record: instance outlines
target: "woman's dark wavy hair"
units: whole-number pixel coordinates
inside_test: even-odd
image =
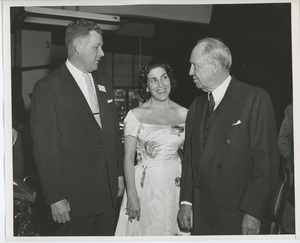
[[[141,68],[138,81],[139,93],[141,100],[143,103],[150,99],[151,95],[150,92],[146,92],[147,84],[147,76],[151,70],[155,68],[160,67],[166,70],[166,72],[170,80],[171,84],[171,90],[173,90],[178,86],[178,82],[176,81],[174,76],[174,72],[172,68],[168,63],[159,61],[152,60],[147,62],[146,62],[142,68]]]

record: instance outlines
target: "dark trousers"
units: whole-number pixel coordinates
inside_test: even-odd
[[[63,224],[58,224],[57,222],[57,227],[55,231],[55,236],[113,236],[115,229],[115,209],[112,207],[106,210],[102,213],[98,215],[94,216],[78,216],[72,217],[70,222]]]
[[[213,192],[202,190],[195,188],[194,191],[193,214],[193,226],[192,235],[241,235],[242,233],[241,227],[242,223],[243,212],[238,210],[238,209],[235,205],[229,204],[225,201],[221,199],[218,203],[214,197]]]

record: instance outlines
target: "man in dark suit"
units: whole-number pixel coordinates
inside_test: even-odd
[[[49,75],[37,82],[33,90],[31,110],[31,128],[33,143],[33,150],[46,203],[51,209],[53,220],[57,222],[56,235],[114,235],[115,208],[118,196],[122,195],[124,188],[122,162],[122,145],[119,133],[117,115],[114,101],[112,85],[104,80],[100,80],[96,72],[100,60],[104,55],[102,48],[103,44],[102,31],[93,21],[77,20],[69,24],[66,30],[65,39],[68,55],[66,63]]]
[[[178,215],[178,220],[181,227],[192,230],[192,234],[199,235],[213,235],[258,234],[267,210],[271,193],[278,175],[279,161],[276,124],[272,104],[268,94],[263,90],[241,82],[230,76],[231,58],[231,53],[228,47],[221,41],[211,38],[205,38],[197,43],[191,54],[191,66],[189,74],[193,77],[194,82],[198,88],[208,93],[195,99],[190,108],[186,122],[186,129],[185,152],[182,170],[181,189],[181,205]]]

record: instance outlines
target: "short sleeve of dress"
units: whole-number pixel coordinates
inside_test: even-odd
[[[127,114],[124,120],[124,136],[132,136],[137,137],[138,131],[139,133],[140,125],[141,125],[139,121],[136,118],[131,110],[127,113]]]

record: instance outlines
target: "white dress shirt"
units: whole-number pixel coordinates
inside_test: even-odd
[[[83,75],[84,73],[73,65],[67,58],[66,63],[66,65],[68,69],[72,75],[80,89],[81,90],[89,105],[91,107],[86,81],[84,76]],[[91,80],[93,81],[93,78],[91,74],[89,73],[85,73],[88,74]],[[93,84],[94,89],[95,89],[95,87]],[[91,83],[95,84],[94,83],[94,82]]]
[[[226,81],[223,81],[221,85],[216,88],[216,89],[212,91],[212,94],[214,98],[215,103],[214,110],[215,110],[220,103],[223,98],[228,87],[230,83],[232,77],[229,74],[228,77],[224,80]]]

